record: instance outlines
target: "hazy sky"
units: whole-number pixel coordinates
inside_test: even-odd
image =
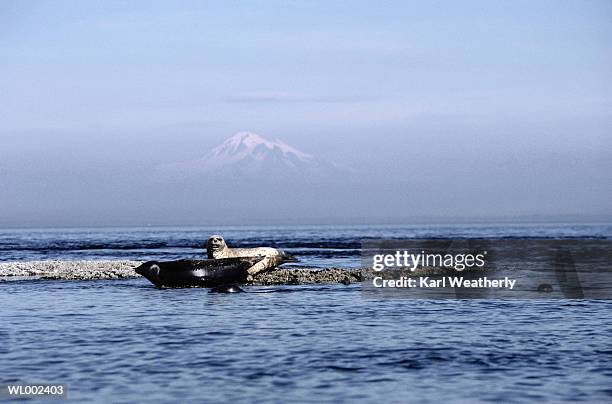
[[[371,201],[381,203],[387,216],[475,216],[529,214],[612,214],[612,3],[608,1],[454,1],[320,1],[162,2],[0,1],[0,187],[0,225],[75,224],[102,223],[155,222],[161,206],[136,219],[128,198],[116,205],[110,195],[134,193],[141,180],[135,172],[149,165],[195,158],[238,130],[250,130],[265,136],[278,137],[307,152],[369,172],[364,189],[378,183],[376,177],[413,186],[419,193],[402,192],[384,199],[371,192]],[[382,211],[344,196],[327,195],[351,217],[376,217]],[[325,209],[304,204],[285,211],[288,218],[325,216]],[[188,222],[194,210],[172,207],[178,222]],[[261,218],[284,219],[263,208],[257,210]]]

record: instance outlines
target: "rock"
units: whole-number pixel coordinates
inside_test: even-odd
[[[257,274],[249,284],[254,285],[270,285],[293,284],[333,283],[338,283],[344,281],[348,281],[349,283],[361,281],[361,269],[350,269],[330,268],[324,269],[302,268],[279,268],[272,271]]]
[[[43,277],[46,279],[73,279],[77,280],[98,279],[113,279],[134,277],[138,276],[134,271],[134,267],[140,264],[140,262],[134,261],[66,261],[50,260],[44,261],[8,262],[0,263],[0,277],[12,277],[16,276],[33,277]]]
[[[0,262],[0,277],[12,278],[17,277],[23,277],[70,280],[120,279],[141,277],[133,270],[143,262],[137,261],[49,261]],[[247,283],[251,285],[275,285],[298,284],[360,282],[362,278],[361,271],[356,269],[329,268],[325,269],[305,268],[279,268],[253,276]]]

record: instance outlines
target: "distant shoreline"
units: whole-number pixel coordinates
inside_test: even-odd
[[[107,220],[103,223],[63,224],[22,223],[17,224],[7,220],[0,220],[0,230],[46,230],[79,229],[168,228],[241,227],[313,226],[353,226],[366,225],[370,226],[387,225],[407,226],[412,225],[454,226],[471,225],[477,226],[486,225],[513,225],[517,226],[532,225],[603,225],[612,224],[612,215],[581,215],[571,214],[567,215],[508,215],[484,217],[460,216],[427,216],[405,217],[383,217],[311,218],[306,218],[267,220],[255,221],[251,220],[226,220],[222,222],[215,221],[198,223],[123,223],[109,224]]]

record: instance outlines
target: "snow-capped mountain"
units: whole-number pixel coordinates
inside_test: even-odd
[[[202,164],[209,168],[217,168],[234,165],[263,165],[267,163],[278,163],[283,164],[289,167],[300,167],[306,165],[318,164],[316,160],[313,156],[296,149],[282,141],[277,139],[273,140],[269,140],[250,132],[239,132],[234,135],[215,148],[201,160]]]
[[[180,178],[209,175],[220,176],[228,176],[234,178],[265,177],[276,178],[289,176],[294,177],[321,176],[330,170],[334,170],[335,166],[297,149],[278,139],[271,140],[250,132],[239,132],[224,141],[201,158],[167,165],[161,168],[165,177]]]

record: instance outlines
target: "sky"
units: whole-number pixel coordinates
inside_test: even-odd
[[[282,140],[306,152],[354,168],[361,176],[360,191],[346,189],[342,195],[326,190],[326,203],[285,198],[285,209],[241,205],[238,191],[222,217],[245,223],[256,215],[260,222],[345,217],[373,220],[383,214],[389,217],[439,216],[586,215],[612,216],[612,1],[595,1],[291,1],[147,2],[0,1],[0,188],[0,226],[36,226],[200,223],[212,219],[200,213],[211,207],[125,197],[164,189],[143,186],[148,169],[158,165],[197,158],[235,132],[246,130]]]

